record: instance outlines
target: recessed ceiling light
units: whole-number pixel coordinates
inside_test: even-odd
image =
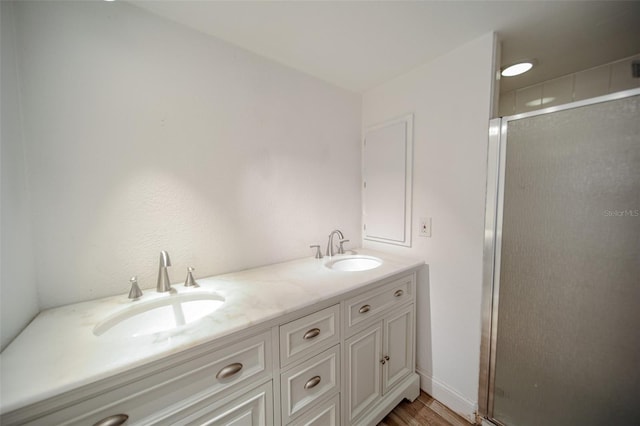
[[[504,68],[500,74],[505,77],[509,77],[519,75],[524,73],[530,70],[533,66],[533,61],[528,61],[522,62],[514,64]]]

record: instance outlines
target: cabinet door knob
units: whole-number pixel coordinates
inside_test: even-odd
[[[370,304],[369,306],[368,304],[363,306],[359,309],[359,313],[364,314],[362,313],[366,313],[370,311]]]
[[[389,361],[390,359],[391,358],[387,355],[386,354],[383,358],[385,359],[383,360]]]
[[[314,328],[309,330],[304,334],[303,338],[304,340],[308,340],[312,339],[316,337],[320,334],[320,329],[316,328]]]
[[[101,420],[95,423],[93,426],[118,426],[122,425],[128,420],[129,416],[125,414],[115,414],[117,415],[112,415]]]
[[[394,293],[395,298],[396,297],[399,297],[403,295],[404,293],[405,292],[401,289],[400,289],[398,290]]]
[[[321,377],[319,376],[314,376],[305,383],[304,388],[305,389],[310,389],[318,385],[321,381]]]
[[[236,374],[243,368],[243,364],[239,363],[233,363],[223,368],[217,373],[216,378],[219,379],[225,379],[230,377]]]
[[[382,365],[386,364],[386,360],[384,358],[380,360],[380,362]]]

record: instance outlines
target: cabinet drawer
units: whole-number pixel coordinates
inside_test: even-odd
[[[213,409],[209,408],[193,414],[190,416],[174,423],[173,421],[169,424],[176,424],[188,426],[227,426],[231,425],[264,426],[273,426],[273,414],[272,410],[273,402],[272,382],[269,382],[261,386],[229,401],[224,403]]]
[[[393,281],[378,288],[352,298],[345,303],[345,312],[347,320],[346,325],[349,335],[355,332],[353,328],[362,324],[371,319],[379,317],[379,314],[391,308],[401,305],[414,299],[415,287],[415,275],[412,274]]]
[[[28,424],[39,425],[83,425],[92,424],[115,414],[125,414],[129,416],[128,424],[155,424],[181,408],[185,403],[196,404],[201,400],[225,390],[231,390],[255,381],[268,378],[271,374],[271,332],[267,331],[259,335],[191,359],[186,359],[170,367],[136,381],[128,383],[74,405],[68,406]]]
[[[339,332],[339,316],[340,312],[339,305],[335,305],[318,312],[311,314],[283,325],[280,328],[280,346],[281,366],[285,366],[296,360],[301,359],[313,353],[317,353],[334,345],[339,342],[340,337]]]
[[[339,393],[329,400],[305,414],[290,424],[290,426],[340,426],[340,414]]]
[[[306,409],[313,406],[321,399],[339,392],[340,368],[339,353],[340,345],[335,345],[334,347],[284,373],[281,374],[282,412],[283,423],[287,423]]]

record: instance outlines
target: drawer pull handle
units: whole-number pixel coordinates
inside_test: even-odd
[[[117,414],[105,418],[95,423],[93,426],[118,426],[122,425],[128,420],[129,416],[125,414]]]
[[[318,385],[321,381],[321,377],[319,376],[314,376],[305,383],[304,388],[305,389],[307,390],[313,388]]]
[[[370,304],[369,306],[368,304],[363,306],[359,309],[359,313],[364,314],[362,313],[366,313],[370,311]]]
[[[398,290],[394,293],[395,298],[396,297],[399,297],[403,295],[404,293],[405,292],[401,289],[400,289]]]
[[[233,363],[223,368],[217,373],[216,378],[219,379],[225,379],[230,377],[236,374],[243,368],[243,364],[239,363]]]
[[[316,328],[313,328],[305,333],[303,337],[304,340],[308,340],[312,339],[316,337],[320,334],[320,329]]]

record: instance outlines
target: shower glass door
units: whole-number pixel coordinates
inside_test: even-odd
[[[492,149],[500,163],[495,172],[494,195],[488,194],[487,209],[490,246],[491,307],[489,316],[489,352],[482,351],[489,364],[484,369],[488,377],[481,380],[486,386],[485,415],[495,423],[509,426],[640,425],[640,91],[634,90],[623,95],[611,96],[541,112],[501,119],[499,144]]]

